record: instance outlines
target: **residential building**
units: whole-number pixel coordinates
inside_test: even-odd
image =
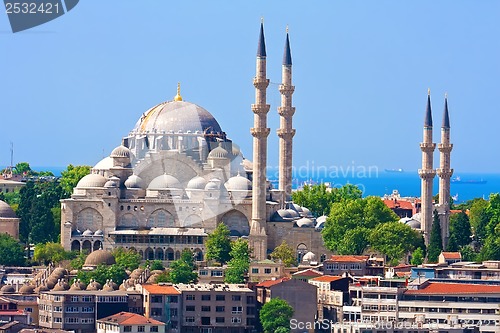
[[[459,252],[441,252],[441,253],[438,258],[438,263],[441,264],[445,264],[450,265],[461,261],[462,259],[461,253]]]
[[[343,314],[342,311],[343,305],[349,301],[349,284],[353,280],[347,277],[325,275],[311,279],[307,282],[317,287],[318,315],[318,320],[328,319],[336,322],[343,318]]]
[[[290,278],[300,280],[306,282],[307,282],[312,279],[318,277],[323,276],[323,272],[313,268],[309,268],[307,269],[298,271],[292,274]]]
[[[120,312],[113,315],[97,320],[97,333],[165,333],[165,324],[157,320],[146,317],[138,314],[127,312]]]
[[[331,257],[323,262],[323,266],[324,274],[328,275],[332,275],[339,276],[348,273],[352,275],[362,276],[367,274],[367,267],[370,256],[364,255],[332,255]]]
[[[165,331],[174,333],[180,331],[180,326],[179,322],[181,317],[182,309],[181,296],[181,292],[171,284],[165,284],[162,283],[158,284],[147,284],[137,285],[137,290],[143,294],[144,312],[145,317],[157,320],[165,323]]]
[[[209,267],[205,267],[207,266],[198,268],[198,277],[199,283],[211,283],[215,284],[220,283],[224,283],[225,271],[227,267],[228,266],[218,267],[213,266]]]
[[[277,279],[285,276],[285,268],[283,263],[274,261],[272,260],[267,259],[259,261],[251,261],[249,269],[249,282],[259,282],[272,279],[274,278]]]

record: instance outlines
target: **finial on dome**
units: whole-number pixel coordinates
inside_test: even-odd
[[[289,33],[289,27],[290,26],[286,25],[286,33]]]
[[[181,101],[183,100],[181,95],[180,94],[180,82],[178,82],[177,87],[177,94],[174,98],[174,101]]]
[[[430,96],[430,88],[428,88],[428,96]]]

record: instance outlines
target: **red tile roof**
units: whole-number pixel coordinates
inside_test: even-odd
[[[405,294],[416,295],[422,294],[425,295],[446,295],[477,294],[500,294],[500,286],[498,285],[469,284],[463,283],[443,283],[431,282],[422,289],[418,290],[407,290]]]
[[[145,284],[141,286],[143,287],[142,288],[146,290],[150,293],[153,294],[172,295],[172,294],[177,295],[182,293],[174,287],[172,286],[161,285],[155,284]]]
[[[369,256],[361,255],[332,255],[330,259],[326,260],[328,261],[335,262],[360,262],[367,261],[369,258]]]
[[[413,204],[409,201],[401,200],[383,199],[384,203],[388,208],[392,209],[399,208],[411,210],[413,209]]]
[[[114,315],[100,319],[98,321],[111,323],[121,325],[144,325],[149,324],[157,326],[165,325],[164,323],[153,319],[149,319],[141,315],[128,312],[121,312]]]
[[[282,278],[274,280],[267,280],[260,283],[255,286],[257,287],[261,287],[268,288],[272,286],[276,285],[285,281],[290,280],[289,278],[285,277],[283,278]]]
[[[460,252],[442,252],[442,256],[443,255],[445,259],[451,259],[460,260],[462,259],[461,254]]]
[[[310,268],[308,269],[294,273],[291,275],[296,276],[313,277],[323,276],[322,275],[324,274],[312,268]]]
[[[325,275],[311,279],[311,281],[324,282],[331,282],[339,280],[343,278],[342,276]]]

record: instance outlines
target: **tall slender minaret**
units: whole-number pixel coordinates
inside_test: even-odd
[[[423,141],[420,145],[422,153],[422,169],[417,170],[421,179],[421,227],[424,235],[425,245],[429,244],[431,228],[432,228],[433,216],[433,180],[436,173],[433,167],[433,155],[436,145],[433,141],[433,137],[432,130],[433,132],[432,116],[430,94],[430,90],[429,88],[423,133]]]
[[[254,127],[250,129],[253,137],[253,174],[252,207],[252,219],[250,228],[249,243],[253,250],[254,257],[258,260],[262,260],[267,258],[267,237],[265,228],[266,222],[266,177],[267,155],[267,140],[270,130],[267,126],[267,117],[270,107],[266,102],[266,90],[269,84],[269,81],[266,76],[266,52],[263,23],[261,23],[256,64],[256,76],[253,81],[255,88],[255,104],[252,104],[252,110],[254,114]]]
[[[437,170],[437,174],[439,177],[439,204],[442,208],[441,217],[441,224],[443,244],[444,249],[447,246],[449,237],[450,207],[450,179],[453,174],[453,169],[451,169],[451,152],[453,148],[453,144],[450,143],[450,125],[448,109],[447,95],[445,95],[445,101],[442,126],[441,129],[441,143],[437,145],[440,152],[440,166]]]
[[[285,201],[291,201],[292,181],[292,152],[293,138],[295,134],[295,129],[292,128],[292,121],[295,111],[295,107],[292,106],[292,95],[295,88],[292,84],[292,62],[288,30],[287,27],[286,39],[283,58],[282,71],[282,82],[279,88],[281,96],[281,106],[277,108],[280,116],[280,127],[277,131],[279,138],[279,190],[283,192]]]

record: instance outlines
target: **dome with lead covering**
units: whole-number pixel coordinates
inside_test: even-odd
[[[205,109],[195,104],[183,101],[169,101],[157,105],[148,110],[139,120],[134,127],[133,132],[156,132],[160,133],[164,132],[181,133],[186,133],[189,131],[192,133],[198,132],[203,133],[222,133],[220,126],[214,117]]]
[[[170,175],[166,174],[157,177],[153,179],[150,183],[148,187],[149,190],[156,190],[175,189],[180,189],[181,185],[178,179]]]
[[[6,203],[6,202],[0,200],[0,218],[17,218],[17,217],[14,211],[11,207],[11,206]]]
[[[203,177],[197,176],[196,176],[189,181],[186,188],[194,190],[195,189],[203,190],[205,187],[207,183],[207,182]]]
[[[126,147],[122,145],[121,145],[112,150],[110,157],[115,158],[130,158],[131,154],[130,150]]]
[[[96,267],[101,264],[110,265],[112,265],[116,263],[116,261],[114,257],[111,253],[110,251],[104,250],[98,250],[91,252],[87,257],[85,261],[84,266],[94,266]]]
[[[229,154],[227,150],[225,149],[220,145],[219,146],[210,151],[209,155],[208,153],[208,158],[211,159],[225,159],[229,158]]]
[[[14,293],[16,292],[15,288],[11,285],[4,285],[0,290],[3,293]]]
[[[225,184],[226,189],[229,191],[247,191],[252,190],[252,182],[248,179],[238,174],[239,175],[229,178],[229,179]]]
[[[125,182],[124,185],[129,189],[143,189],[144,187],[144,183],[141,177],[138,176],[134,174],[130,176],[129,176]]]
[[[90,174],[85,176],[78,182],[77,187],[78,188],[103,188],[107,181],[106,178],[101,175],[97,174]]]
[[[293,217],[291,213],[288,210],[284,209],[280,209],[278,210],[272,214],[271,219],[272,222],[286,222],[293,221]]]
[[[314,223],[311,219],[307,218],[304,217],[296,221],[297,226],[302,228],[307,227],[314,227]]]

